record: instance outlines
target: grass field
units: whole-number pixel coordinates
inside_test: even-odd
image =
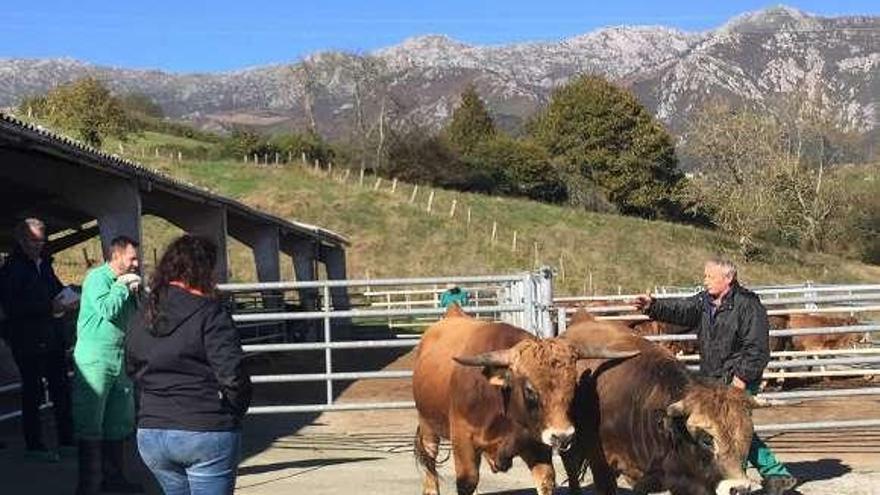
[[[716,232],[671,223],[594,213],[528,201],[420,187],[413,200],[414,185],[399,183],[393,193],[391,181],[367,177],[362,186],[355,171],[343,182],[343,170],[317,171],[299,164],[268,167],[229,161],[170,161],[167,156],[157,158],[148,150],[178,145],[182,149],[215,146],[200,141],[148,132],[123,145],[128,155],[167,174],[232,197],[279,216],[319,225],[347,236],[353,242],[347,254],[350,278],[477,274],[523,271],[541,265],[550,265],[557,270],[557,292],[570,293],[642,290],[657,285],[691,285],[699,282],[702,262],[708,255],[722,253],[735,256],[737,245],[732,239]],[[813,281],[850,282],[877,280],[880,268],[828,255],[816,255],[764,244],[762,260],[743,264],[742,279],[746,284]],[[160,219],[145,219],[145,256],[147,264],[178,231]],[[253,256],[239,243],[230,244],[230,267],[233,280],[253,280]],[[70,282],[81,276],[83,266],[81,247],[59,255],[59,269]],[[93,258],[99,251],[95,240],[85,246]],[[284,277],[292,276],[289,260],[283,262]],[[118,144],[109,142],[105,148],[115,151]],[[432,190],[431,213],[426,211]]]

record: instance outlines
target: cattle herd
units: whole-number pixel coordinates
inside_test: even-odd
[[[617,479],[622,476],[637,495],[666,490],[675,495],[742,495],[754,488],[743,469],[753,431],[751,409],[760,405],[740,390],[701,379],[676,358],[674,353],[691,351],[680,343],[657,345],[641,336],[672,331],[653,321],[631,327],[620,321],[598,321],[582,309],[573,318],[563,336],[543,340],[511,325],[475,319],[453,305],[442,320],[427,329],[415,354],[413,392],[418,414],[414,453],[424,472],[422,494],[439,494],[437,467],[440,440],[450,441],[458,494],[473,494],[478,484],[481,461],[485,461],[493,472],[509,470],[515,457],[520,457],[530,469],[539,495],[550,495],[557,483],[551,456],[561,455],[571,494],[580,493],[580,480],[589,467],[597,494],[617,494]],[[789,349],[816,350],[860,337],[838,336],[797,337],[773,342],[774,350]],[[773,317],[773,328],[799,328],[853,323],[813,315]]]

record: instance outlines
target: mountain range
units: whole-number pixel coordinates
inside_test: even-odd
[[[162,71],[100,66],[73,59],[0,59],[0,107],[14,107],[26,96],[40,94],[61,83],[89,75],[100,78],[116,93],[144,93],[160,104],[168,117],[192,122],[203,128],[220,129],[237,124],[270,130],[300,128],[313,121],[320,133],[338,137],[359,126],[364,129],[383,115],[391,122],[412,122],[436,130],[449,118],[464,87],[473,83],[501,126],[514,131],[550,98],[553,89],[582,73],[600,74],[632,90],[649,109],[675,132],[681,132],[691,115],[709,100],[717,99],[764,108],[783,95],[799,94],[828,109],[842,127],[861,132],[876,132],[880,125],[880,16],[819,17],[783,5],[735,17],[716,29],[703,32],[686,32],[661,26],[612,26],[558,41],[476,47],[441,35],[419,36],[365,55],[334,52],[319,52],[295,62],[220,73],[181,74]]]

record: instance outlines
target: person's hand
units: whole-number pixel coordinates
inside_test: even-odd
[[[737,376],[735,375],[734,374],[731,385],[736,388],[741,390],[745,390],[746,388],[746,383]]]
[[[58,317],[64,314],[68,308],[62,304],[59,299],[53,299],[51,307],[52,315]]]
[[[140,287],[141,283],[141,277],[134,273],[128,273],[121,275],[117,278],[116,282],[121,284],[125,286],[130,292],[137,293]]]
[[[653,301],[653,297],[648,294],[642,294],[637,296],[633,301],[632,299],[632,304],[640,311],[645,311],[649,309]]]

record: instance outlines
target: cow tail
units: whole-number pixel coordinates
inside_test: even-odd
[[[417,428],[414,440],[414,455],[416,462],[426,470],[430,474],[436,476],[437,474],[437,466],[443,464],[448,461],[450,455],[447,455],[444,459],[440,460],[430,454],[425,447],[422,439],[420,427]]]

